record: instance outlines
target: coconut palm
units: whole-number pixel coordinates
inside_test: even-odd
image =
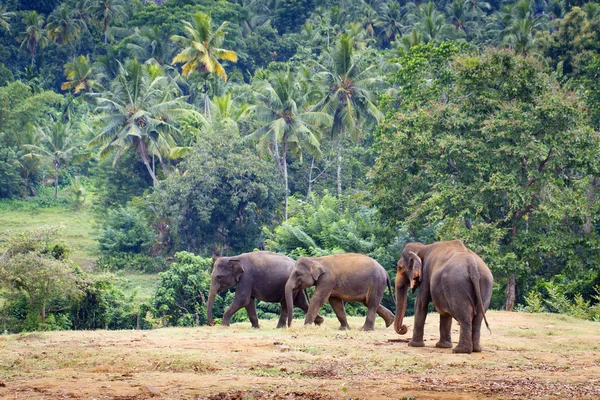
[[[454,29],[446,20],[445,16],[442,12],[438,11],[433,2],[419,5],[406,19],[411,23],[413,29],[418,31],[422,36],[424,43],[433,42],[441,42],[453,38]]]
[[[24,17],[22,22],[25,26],[25,31],[21,33],[21,47],[25,46],[29,51],[31,55],[31,66],[35,65],[34,64],[37,47],[42,48],[46,47],[48,41],[44,27],[44,17],[35,11],[29,11]]]
[[[258,139],[261,151],[267,151],[273,155],[283,176],[285,187],[285,219],[288,219],[288,201],[289,191],[287,167],[288,150],[294,155],[298,154],[301,159],[304,148],[311,154],[320,154],[320,145],[321,129],[331,122],[330,116],[324,112],[308,110],[307,94],[298,80],[296,75],[288,70],[267,75],[262,79],[257,79],[253,84],[258,104],[249,109],[259,127],[248,137]]]
[[[51,164],[55,170],[54,183],[55,188],[54,197],[57,198],[58,192],[59,169],[68,165],[70,161],[76,158],[81,158],[86,154],[79,140],[80,136],[80,132],[72,128],[70,124],[65,124],[58,120],[45,127],[38,128],[37,132],[40,139],[38,144],[28,144],[23,146],[30,152],[22,156],[23,159],[30,159],[39,158]]]
[[[150,27],[135,28],[133,34],[128,37],[129,41],[127,48],[132,55],[138,59],[144,61],[152,59],[162,65],[172,58],[173,52],[173,46],[170,42],[169,37],[165,30],[155,25]]]
[[[111,25],[122,18],[126,15],[124,0],[96,0],[91,7],[91,13],[102,23],[102,31],[104,35],[104,42],[108,44],[108,36]]]
[[[7,10],[7,6],[3,5],[0,5],[0,28],[4,29],[6,31],[10,34],[11,33],[10,28],[10,24],[9,22],[11,18],[15,16],[15,12],[8,12]]]
[[[362,125],[369,121],[379,121],[384,117],[374,104],[375,96],[371,89],[382,83],[380,78],[368,76],[373,70],[373,66],[364,69],[361,60],[353,58],[353,44],[349,36],[343,34],[329,54],[329,63],[320,74],[329,90],[316,108],[333,116],[333,122],[331,130],[332,137],[338,136],[337,191],[340,195],[342,191],[341,182],[341,170],[343,140],[347,133],[355,141],[359,139]]]
[[[72,8],[72,18],[77,22],[79,26],[82,31],[89,32],[89,25],[91,21],[94,2],[94,0],[77,0]]]
[[[155,186],[158,184],[153,161],[156,156],[164,172],[168,173],[163,157],[168,155],[175,144],[175,136],[179,131],[177,124],[180,117],[193,113],[184,96],[180,96],[179,88],[168,79],[157,65],[140,64],[137,60],[133,59],[120,66],[120,71],[107,90],[97,95],[98,106],[96,111],[100,114],[96,118],[103,130],[92,140],[91,145],[102,144],[101,157],[113,152],[115,162],[123,152],[133,148],[147,168]]]
[[[396,2],[390,2],[388,3],[382,3],[378,9],[379,16],[374,25],[379,31],[384,44],[388,45],[395,40],[397,36],[401,35],[404,27],[402,22],[406,11]]]
[[[74,59],[73,62],[66,63],[64,67],[64,72],[67,80],[61,86],[61,90],[67,90],[72,91],[75,95],[80,93],[89,91],[96,85],[96,81],[91,78],[93,73],[89,58],[90,57],[81,55]]]
[[[501,30],[502,42],[503,44],[513,49],[518,53],[526,54],[536,45],[536,36],[537,32],[546,29],[547,15],[535,15],[534,10],[535,3],[534,0],[520,0],[511,7],[508,14],[506,9],[502,18],[502,23],[505,28]]]
[[[233,51],[223,49],[219,47],[223,44],[227,22],[223,22],[216,30],[212,31],[212,20],[210,15],[198,11],[193,17],[193,22],[183,21],[186,36],[173,35],[171,39],[176,43],[181,45],[185,48],[173,58],[172,64],[183,63],[182,70],[182,76],[189,76],[193,71],[214,73],[226,82],[227,75],[219,60],[223,60],[237,62],[237,54]]]
[[[64,45],[73,44],[73,53],[75,53],[75,49],[74,42],[79,39],[81,31],[81,27],[78,21],[73,18],[72,11],[64,3],[49,16],[46,28],[48,38],[56,43]]]

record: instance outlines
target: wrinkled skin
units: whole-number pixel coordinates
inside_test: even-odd
[[[380,304],[387,285],[391,292],[388,275],[384,268],[371,258],[360,254],[341,254],[315,258],[307,257],[298,259],[284,289],[287,300],[308,287],[315,286],[315,290],[305,320],[305,324],[311,324],[315,321],[318,311],[328,299],[341,325],[340,330],[349,329],[344,308],[343,301],[361,302],[366,305],[368,309],[365,323],[361,329],[366,330],[373,330],[376,314],[380,315],[386,322],[386,326],[392,325],[394,318],[394,314]],[[288,326],[291,326],[292,314],[288,310]]]
[[[290,258],[279,254],[264,251],[240,254],[234,257],[220,257],[215,261],[211,277],[211,283],[207,311],[207,317],[209,325],[213,325],[212,310],[216,294],[236,286],[234,300],[224,313],[221,324],[229,327],[231,317],[242,307],[246,308],[252,327],[259,328],[255,302],[256,299],[267,302],[277,302],[281,304],[281,313],[277,328],[285,327],[288,309],[293,309],[293,305],[299,307],[306,313],[308,309],[308,300],[303,292],[299,292],[293,299],[291,307],[287,307],[284,290],[287,281],[294,266],[294,261]],[[315,320],[316,325],[323,322],[323,318],[319,315]]]
[[[396,289],[397,313],[394,326],[397,333],[406,334],[407,328],[402,323],[406,309],[407,294],[409,286],[414,291],[419,288],[415,303],[415,311],[413,335],[408,346],[419,347],[424,346],[423,333],[429,302],[433,301],[435,308],[440,313],[440,339],[435,346],[441,348],[452,348],[451,335],[452,318],[456,319],[460,324],[460,336],[458,345],[453,349],[453,353],[462,353],[481,352],[480,335],[482,320],[490,329],[484,313],[490,305],[493,282],[493,277],[489,269],[482,259],[459,240],[432,243],[428,245],[417,243],[407,243],[397,264]]]

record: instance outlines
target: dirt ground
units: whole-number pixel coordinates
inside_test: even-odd
[[[426,328],[426,348],[410,348],[406,343],[412,332],[412,318],[405,319],[410,333],[401,337],[378,320],[375,332],[361,332],[362,318],[350,318],[351,331],[339,331],[337,319],[327,319],[322,327],[304,327],[301,320],[295,320],[292,329],[274,330],[275,321],[261,321],[261,329],[252,329],[247,322],[228,327],[172,328],[149,331],[107,331],[34,333],[18,335],[0,335],[0,398],[5,399],[373,399],[532,399],[537,398],[600,399],[600,323],[583,321],[559,315],[489,312],[488,317],[493,333],[482,332],[483,352],[469,355],[452,354],[451,350],[434,348],[438,335],[438,315],[430,314]],[[453,341],[458,341],[458,328],[455,323]]]

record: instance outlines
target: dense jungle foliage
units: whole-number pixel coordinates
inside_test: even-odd
[[[378,260],[394,278],[397,258],[405,242],[461,239],[485,259],[495,276],[492,309],[562,312],[598,321],[600,317],[600,2],[561,0],[451,1],[418,2],[375,0],[153,0],[0,0],[0,213],[16,208],[35,210],[51,207],[93,210],[96,216],[98,257],[93,268],[82,268],[70,259],[69,249],[53,228],[8,235],[0,240],[0,328],[6,332],[47,329],[110,329],[205,324],[212,257],[265,249],[295,257],[350,252],[364,253]],[[138,302],[119,285],[121,269],[160,275],[151,300]],[[276,317],[279,305],[258,303],[260,318]],[[219,316],[232,297],[231,290],[217,298],[215,315]],[[346,304],[349,315],[364,313],[362,305]],[[384,305],[395,307],[386,294]]]

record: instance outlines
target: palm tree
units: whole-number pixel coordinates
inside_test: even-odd
[[[309,153],[320,154],[320,128],[331,122],[331,118],[325,113],[318,111],[308,111],[307,94],[302,88],[295,75],[288,70],[267,75],[264,79],[257,79],[253,84],[258,104],[249,109],[259,126],[249,137],[258,139],[261,151],[266,150],[273,154],[279,168],[283,175],[285,187],[285,219],[288,219],[288,203],[289,191],[287,167],[287,160],[288,150],[293,154],[299,154],[301,159],[303,147],[307,149]]]
[[[95,80],[91,79],[92,73],[92,66],[91,68],[89,57],[81,55],[74,59],[73,62],[66,63],[64,67],[64,71],[67,81],[61,85],[61,90],[72,90],[73,94],[78,94],[82,91],[86,92],[92,89],[96,84]]]
[[[72,160],[85,154],[83,148],[79,142],[79,132],[72,130],[70,124],[64,124],[59,120],[46,127],[38,128],[40,139],[39,144],[29,144],[24,146],[29,152],[21,157],[27,159],[39,158],[47,161],[51,163],[55,172],[54,182],[55,188],[54,197],[57,198],[58,194],[58,189],[59,169],[65,166]]]
[[[405,13],[399,3],[395,2],[382,3],[378,10],[379,17],[378,18],[374,25],[380,32],[381,37],[382,35],[383,43],[388,45],[395,40],[397,36],[402,34],[403,26],[402,22]]]
[[[433,2],[425,3],[416,8],[414,13],[410,14],[407,18],[412,24],[414,30],[419,31],[425,43],[432,42],[442,42],[451,38],[452,38],[454,31],[451,25],[447,23],[445,15],[439,11],[438,11]]]
[[[51,14],[50,14],[46,28],[48,38],[57,43],[64,45],[71,44],[77,40],[80,36],[81,31],[81,27],[78,21],[73,18],[71,10],[64,3],[62,5]],[[75,47],[73,44],[73,57],[74,59]]]
[[[179,88],[166,77],[158,65],[140,64],[137,60],[133,59],[120,66],[119,74],[110,84],[110,88],[97,96],[99,115],[97,119],[103,127],[101,132],[92,140],[91,145],[102,144],[101,157],[113,151],[115,162],[123,152],[133,147],[145,166],[153,181],[154,186],[158,185],[154,165],[154,157],[158,158],[163,171],[169,174],[163,159],[175,144],[175,134],[179,132],[177,126],[178,118],[192,113],[185,97],[180,96]]]
[[[534,12],[535,4],[534,0],[520,0],[512,6],[503,8],[498,14],[497,21],[498,28],[497,30],[500,34],[502,44],[512,48],[518,53],[527,54],[536,44],[536,33],[546,28],[547,17],[543,14],[536,16]]]
[[[121,19],[126,14],[125,7],[123,0],[96,0],[91,9],[93,14],[101,23],[104,36],[104,42],[108,44],[108,36],[110,27],[112,23]]]
[[[75,4],[72,9],[72,18],[77,22],[79,26],[82,31],[89,32],[89,24],[91,19],[92,9],[94,4],[94,0],[77,0]]]
[[[353,44],[348,35],[342,35],[337,43],[336,47],[330,52],[330,63],[321,74],[322,78],[329,89],[324,97],[316,108],[329,113],[333,118],[332,131],[332,137],[338,136],[337,194],[342,193],[341,181],[341,169],[343,140],[346,134],[350,134],[352,140],[358,140],[363,123],[370,121],[380,121],[384,115],[378,110],[374,103],[376,97],[370,89],[382,83],[380,78],[368,77],[373,67],[363,68],[362,63],[353,58]]]
[[[156,60],[159,64],[163,65],[171,59],[173,52],[172,45],[169,41],[169,35],[157,25],[150,27],[135,28],[133,34],[128,37],[130,43],[127,44],[127,48],[132,55],[138,59],[144,61],[152,59]]]
[[[7,6],[4,5],[0,5],[0,27],[6,31],[10,34],[11,33],[10,28],[10,24],[9,22],[11,18],[15,16],[15,12],[8,12],[7,10]]]
[[[25,26],[25,31],[21,33],[21,47],[26,46],[31,55],[31,66],[33,66],[37,47],[43,48],[47,46],[48,41],[44,27],[44,17],[35,11],[30,11],[25,16],[22,21]]]
[[[224,22],[213,32],[211,25],[212,20],[210,15],[198,11],[193,17],[193,22],[183,21],[186,36],[173,35],[171,39],[185,48],[173,58],[172,64],[183,63],[182,70],[182,76],[187,76],[194,71],[214,73],[226,82],[227,75],[219,60],[224,60],[237,62],[237,54],[233,51],[220,48],[223,43],[225,34],[224,30],[228,23]]]

